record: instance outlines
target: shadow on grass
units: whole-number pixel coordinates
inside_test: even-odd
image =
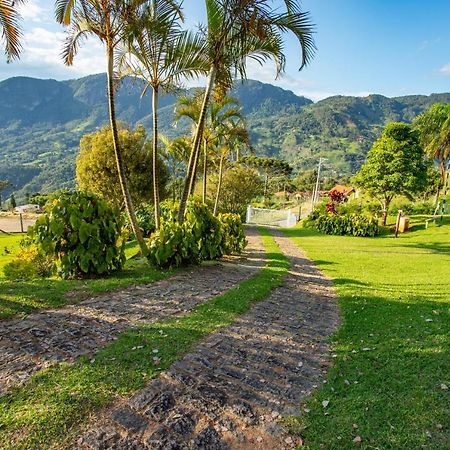
[[[450,245],[436,242],[432,243],[423,243],[405,244],[406,247],[419,249],[423,250],[427,250],[433,253],[449,255],[450,257]]]

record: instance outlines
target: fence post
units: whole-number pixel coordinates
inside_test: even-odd
[[[21,231],[22,233],[24,232],[23,221],[22,213],[19,214],[20,224]]]
[[[248,205],[247,210],[246,219],[246,223],[250,223],[251,217],[252,209],[251,205]]]
[[[398,235],[400,222],[400,220],[402,216],[403,211],[402,210],[398,210],[398,213],[396,221],[395,232],[395,236],[397,239]]]

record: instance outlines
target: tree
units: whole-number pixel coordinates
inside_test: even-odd
[[[2,195],[3,191],[7,190],[8,188],[13,187],[13,185],[10,181],[6,180],[0,180],[0,209],[2,206]]]
[[[170,140],[166,135],[160,135],[160,140],[163,146],[159,152],[167,168],[168,168],[170,177],[169,188],[172,194],[172,200],[175,201],[181,195],[182,183],[182,176],[184,173],[187,160],[189,156],[190,140],[186,137],[180,137]]]
[[[261,194],[263,190],[263,184],[256,170],[236,163],[224,172],[221,184],[221,200],[218,208],[218,212],[229,212],[238,214],[245,219],[245,212],[247,207],[251,202],[255,198]],[[219,175],[215,174],[210,177],[209,189],[211,197],[217,190],[219,182]]]
[[[203,180],[202,193],[203,203],[206,202],[208,165],[209,156],[213,157],[218,147],[223,146],[225,139],[234,137],[231,128],[245,128],[244,119],[242,113],[242,109],[238,100],[230,96],[225,95],[210,102],[207,109],[203,134],[202,138],[203,142]],[[194,125],[193,130],[194,134],[198,124],[204,92],[204,90],[198,89],[193,96],[182,96],[178,98],[175,115],[176,121],[185,116],[192,120]]]
[[[450,163],[450,103],[446,104],[437,103],[424,113],[418,116],[414,122],[414,126],[420,133],[420,139],[427,155],[437,161],[440,174],[440,182],[437,189],[437,198],[438,200],[440,190],[444,184],[447,165]]]
[[[410,198],[414,194],[425,189],[427,185],[427,174],[428,166],[425,158],[425,154],[419,142],[418,132],[413,130],[410,125],[402,123],[390,123],[385,127],[384,131],[368,153],[367,161],[356,175],[353,180],[356,185],[366,190],[372,196],[378,199],[382,206],[382,225],[386,225],[386,221],[390,203],[395,196],[404,195]]]
[[[208,78],[188,164],[186,178],[178,215],[179,222],[183,221],[188,196],[195,182],[198,159],[205,121],[207,107],[214,88],[219,96],[232,87],[233,75],[238,75],[242,79],[246,79],[246,65],[248,58],[253,59],[262,64],[269,59],[274,60],[277,66],[277,76],[284,71],[285,63],[285,56],[283,50],[283,34],[291,31],[300,43],[302,61],[300,69],[308,63],[314,52],[313,29],[307,13],[301,11],[297,3],[291,0],[284,0],[285,10],[273,7],[272,0],[205,0],[207,15],[207,25],[205,29],[206,48],[205,53],[209,66]]]
[[[10,201],[11,209],[12,209],[16,208],[17,204],[14,194],[12,193],[10,197]]]
[[[4,0],[0,0],[0,21],[1,39],[4,43],[7,62],[11,62],[13,60],[19,58],[22,47],[21,43],[22,33],[20,26],[20,15],[17,10],[18,5],[24,3],[24,0],[18,0],[12,1]]]
[[[117,48],[129,30],[129,24],[134,22],[141,13],[145,3],[141,0],[56,0],[55,13],[58,22],[68,27],[67,36],[63,47],[62,56],[65,64],[71,65],[82,41],[90,35],[99,39],[105,45],[107,65],[107,83],[109,118],[117,168],[118,179],[132,228],[143,256],[148,255],[148,249],[137,221],[134,207],[124,167],[124,163],[119,141],[115,109],[115,93],[114,62]]]
[[[170,2],[163,0],[151,0],[149,6],[141,16],[136,18],[131,27],[131,31],[120,59],[120,64],[122,72],[127,75],[132,75],[145,81],[143,96],[148,88],[152,89],[153,142],[152,148],[153,160],[153,193],[155,209],[155,223],[157,230],[160,225],[160,215],[157,166],[158,140],[158,102],[159,94],[176,91],[180,86],[181,81],[205,74],[207,70],[202,51],[202,41],[199,36],[187,31],[181,30],[180,25],[181,14],[177,2]]]
[[[113,141],[110,128],[106,127],[97,132],[83,136],[80,142],[80,151],[76,163],[76,175],[78,187],[82,190],[92,192],[107,200],[112,206],[119,207],[123,205],[123,197],[117,173]],[[123,128],[119,128],[118,137],[124,161],[124,171],[128,181],[132,200],[135,205],[151,201],[152,197],[152,183],[149,183],[149,176],[152,172],[153,161],[151,151],[151,144],[146,141],[146,134],[143,126],[138,126],[135,130],[130,130]],[[166,166],[157,158],[158,189],[164,194],[168,176]]]

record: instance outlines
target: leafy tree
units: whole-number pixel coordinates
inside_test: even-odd
[[[6,180],[0,180],[0,209],[2,206],[2,192],[9,188],[13,186],[13,185],[10,181]]]
[[[239,164],[233,164],[229,169],[224,172],[221,184],[221,200],[218,206],[218,211],[225,213],[229,212],[238,214],[245,219],[245,212],[248,205],[258,196],[262,194],[263,190],[263,183],[256,170]],[[215,174],[210,177],[209,189],[211,197],[217,190],[219,182],[219,175]]]
[[[22,48],[22,46],[20,41],[22,37],[22,32],[19,24],[20,16],[17,10],[18,5],[24,3],[24,0],[18,0],[12,1],[4,0],[0,0],[0,21],[1,39],[4,43],[5,47],[5,53],[7,58],[7,62],[10,62],[15,59],[18,59]]]
[[[402,195],[409,197],[425,189],[427,184],[427,174],[428,166],[425,158],[425,154],[419,142],[418,132],[412,130],[410,125],[402,123],[391,123],[386,126],[380,137],[369,151],[367,161],[353,179],[355,184],[367,190],[369,194],[378,199],[382,206],[382,224],[385,226],[390,203],[395,196]]]
[[[233,75],[239,75],[241,79],[246,79],[246,64],[249,57],[261,63],[271,59],[277,63],[277,75],[283,72],[285,64],[285,58],[283,44],[283,34],[291,31],[300,43],[302,61],[300,69],[308,63],[314,52],[313,30],[307,13],[301,11],[297,3],[290,0],[284,0],[285,9],[279,8],[274,8],[271,0],[205,0],[207,15],[207,25],[205,31],[206,46],[205,53],[209,66],[208,78],[201,109],[193,141],[189,163],[178,215],[178,221],[183,222],[188,195],[194,186],[200,148],[205,122],[206,112],[214,86],[219,94],[225,92],[232,87]]]
[[[181,30],[180,25],[181,14],[177,2],[171,2],[163,0],[151,0],[149,5],[141,16],[137,17],[131,27],[131,31],[123,53],[120,57],[122,72],[127,75],[132,75],[145,81],[143,95],[150,87],[152,91],[153,143],[152,147],[153,161],[153,193],[155,209],[155,223],[157,230],[160,225],[160,215],[157,166],[158,140],[158,104],[159,94],[176,91],[180,86],[180,82],[206,73],[207,69],[202,51],[202,41],[199,36],[187,31]]]
[[[138,225],[124,166],[123,155],[120,147],[115,108],[115,93],[114,60],[117,55],[117,48],[129,30],[129,26],[142,12],[145,3],[140,0],[56,0],[55,12],[57,21],[68,27],[67,35],[63,49],[62,56],[65,64],[71,65],[82,41],[89,36],[94,36],[100,40],[106,49],[107,70],[107,85],[109,116],[119,184],[124,198],[124,202],[133,231],[140,247],[141,252],[145,257],[148,253],[148,248]]]
[[[83,136],[80,142],[80,152],[77,158],[76,167],[76,175],[78,186],[81,190],[92,192],[100,196],[116,207],[123,205],[123,198],[117,172],[112,135],[109,126],[97,132]],[[138,126],[135,130],[130,130],[123,128],[119,128],[118,137],[124,161],[124,171],[128,181],[132,200],[135,205],[151,201],[152,197],[152,183],[149,183],[149,176],[152,172],[153,159],[151,153],[151,144],[146,141],[146,134],[143,126]],[[167,170],[163,162],[157,159],[158,189],[164,197],[166,184],[168,177]]]
[[[450,103],[446,104],[437,103],[425,112],[416,118],[414,122],[414,127],[420,131],[421,142],[426,152],[429,157],[435,159],[438,163],[440,175],[440,182],[438,186],[437,197],[439,196],[439,192],[444,184],[447,165],[450,163]]]

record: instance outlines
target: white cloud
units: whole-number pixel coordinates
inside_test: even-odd
[[[442,75],[449,76],[450,74],[450,62],[449,62],[438,70],[438,72]]]
[[[61,58],[62,43],[65,36],[64,32],[52,31],[40,27],[36,27],[25,33],[24,38],[24,49],[20,62],[30,66],[39,67],[44,67],[47,72],[54,70],[56,75],[66,77],[75,77],[88,75],[94,73],[103,72],[105,69],[105,61],[103,48],[100,42],[93,39],[85,41],[83,46],[79,51],[75,58],[73,66],[69,68],[65,66]]]
[[[47,21],[52,19],[52,12],[47,8],[42,7],[36,0],[29,0],[23,4],[19,5],[19,12],[22,17],[25,21],[34,22],[40,22]]]

